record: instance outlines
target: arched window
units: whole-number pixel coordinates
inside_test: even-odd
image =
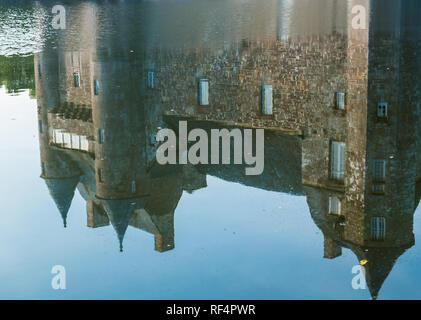
[[[208,79],[200,79],[199,84],[199,102],[201,106],[205,106],[209,105],[209,83]]]
[[[273,106],[273,90],[272,85],[263,85],[262,88],[262,114],[265,115],[272,115],[273,111],[272,112]]]
[[[345,171],[345,143],[342,142],[332,141],[331,146],[331,154],[330,158],[331,164],[330,178],[334,180],[341,181],[345,180],[344,179]]]
[[[338,197],[332,196],[333,197],[329,197],[329,214],[340,215],[342,214],[341,205],[341,201]]]
[[[75,87],[79,87],[80,85],[80,77],[78,72],[76,72],[73,74],[74,78],[74,85]]]

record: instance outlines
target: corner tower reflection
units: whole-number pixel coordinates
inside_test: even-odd
[[[62,45],[56,50],[48,49],[34,57],[39,111],[42,175],[65,221],[76,186],[87,203],[88,227],[101,227],[112,223],[121,245],[128,225],[155,234],[155,250],[164,251],[174,248],[174,212],[183,193],[206,187],[206,174],[268,190],[305,195],[314,221],[324,234],[324,257],[330,259],[340,256],[343,248],[351,249],[359,260],[367,259],[367,283],[374,299],[398,257],[414,244],[413,215],[420,199],[419,114],[420,96],[418,87],[420,64],[419,26],[414,17],[421,10],[417,1],[341,1],[317,0],[317,7],[329,8],[328,13],[309,10],[303,1],[271,1],[267,7],[267,25],[258,19],[246,26],[256,32],[245,37],[243,28],[233,29],[214,16],[185,33],[175,46],[169,38],[175,26],[157,25],[145,18],[142,32],[130,23],[130,15],[160,16],[164,7],[139,5],[119,8],[121,15],[112,15],[116,7],[111,5],[92,6],[89,22],[77,24],[79,33],[95,35],[82,46],[74,44],[67,33],[63,33]],[[265,128],[265,171],[260,177],[244,176],[244,170],[238,166],[160,166],[154,161],[157,145],[154,138],[159,128],[176,126],[180,119],[189,121],[189,127],[212,128],[222,127]],[[360,3],[371,9],[366,30],[351,29],[351,7]],[[200,99],[199,84],[204,78],[209,84],[206,104]],[[222,39],[208,34],[207,24],[223,27]],[[273,105],[261,107],[267,85],[271,88]],[[215,7],[226,15],[224,4]],[[181,20],[185,12],[174,10]]]
[[[128,85],[135,82],[128,81],[120,90],[120,83],[109,85],[109,95],[96,95],[93,88],[91,78],[98,68],[104,67],[105,61],[99,66],[95,64],[81,65],[89,56],[78,52],[45,51],[35,57],[35,66],[42,66],[36,70],[39,115],[42,174],[66,225],[66,218],[76,187],[86,201],[88,226],[94,228],[105,226],[112,224],[118,236],[121,251],[124,236],[128,225],[153,233],[155,238],[155,249],[161,252],[174,248],[174,211],[184,189],[191,191],[206,186],[206,179],[193,168],[154,168],[147,160],[147,144],[145,140],[145,121],[142,103],[137,103],[138,97],[129,95],[136,90]],[[118,61],[114,63],[109,60],[109,68],[123,72],[130,70],[130,65]],[[98,77],[101,84],[101,92],[107,91],[107,83],[103,77]],[[109,79],[120,79],[122,75],[108,74]]]

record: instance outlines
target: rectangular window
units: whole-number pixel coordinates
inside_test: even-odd
[[[104,179],[103,172],[102,168],[99,168],[98,171],[98,181],[102,183],[103,181],[104,183]]]
[[[386,173],[386,161],[384,160],[374,160],[373,163],[373,171],[372,173],[373,181],[378,182],[383,182],[385,181]]]
[[[205,106],[209,105],[209,83],[208,79],[200,79],[199,84],[199,101],[201,106]]]
[[[79,73],[77,72],[75,72],[73,76],[74,76],[74,85],[75,87],[79,87],[80,85],[80,80]]]
[[[41,162],[42,175],[45,176],[46,172],[46,167],[44,162]]]
[[[89,142],[86,136],[80,136],[80,150],[87,151],[89,151]]]
[[[69,136],[69,142],[70,140],[69,144],[69,148],[72,149],[74,145],[72,144],[75,142],[74,137],[74,135],[70,133]]]
[[[39,120],[39,133],[43,134],[41,133],[43,133],[43,124],[42,120]]]
[[[262,88],[262,114],[265,115],[272,115],[273,103],[273,92],[272,85],[263,85]]]
[[[80,136],[78,135],[71,134],[71,148],[74,149],[80,149]]]
[[[63,147],[66,148],[70,149],[71,147],[71,134],[69,133],[64,133],[66,132],[62,133],[63,140],[62,144],[63,142]]]
[[[381,241],[385,240],[386,234],[386,219],[383,217],[374,217],[372,218],[371,219],[371,240],[376,241]]]
[[[42,75],[42,68],[41,64],[38,64],[38,75],[40,79]]]
[[[329,214],[340,215],[341,215],[341,202],[339,198],[335,197],[329,197]]]
[[[381,195],[385,193],[385,184],[381,183],[376,183],[372,185],[372,193],[374,194]]]
[[[336,108],[340,110],[344,110],[345,108],[345,93],[341,92],[337,92],[336,95]]]
[[[333,141],[331,144],[331,157],[330,155],[331,163],[331,170],[330,175],[331,179],[339,181],[343,181],[344,180],[345,170],[345,144],[346,143]]]
[[[136,191],[136,181],[133,180],[131,183],[132,194],[133,193],[137,192]]]
[[[153,90],[154,86],[154,72],[150,71],[147,74],[147,86],[148,88],[152,88]]]
[[[64,144],[64,134],[59,130],[54,130],[53,133],[53,139],[54,143],[59,144]]]
[[[388,116],[388,104],[385,102],[380,102],[382,103],[378,103],[377,108],[377,117],[380,118],[387,118]]]
[[[103,144],[105,139],[105,133],[104,129],[98,129],[98,142],[99,144]]]
[[[98,80],[94,80],[93,83],[94,95],[98,95],[99,93],[99,84]]]

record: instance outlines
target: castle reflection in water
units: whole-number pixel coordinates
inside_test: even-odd
[[[417,19],[419,7],[418,1],[337,1],[333,0],[295,1],[270,0],[260,7],[257,1],[251,1],[250,8],[241,10],[241,4],[217,5],[214,14],[200,15],[201,21],[187,30],[178,30],[176,22],[189,16],[175,4],[170,8],[174,21],[161,21],[159,4],[131,6],[82,4],[71,9],[68,22],[70,30],[58,31],[56,44],[35,55],[36,90],[39,112],[39,133],[42,175],[66,225],[66,219],[76,188],[86,201],[87,225],[95,228],[113,224],[122,248],[124,234],[129,225],[155,235],[155,250],[163,252],[174,248],[174,213],[184,190],[190,193],[205,187],[207,175],[267,190],[306,196],[312,218],[324,235],[324,258],[331,259],[340,256],[342,248],[350,248],[359,260],[367,259],[366,276],[371,295],[375,298],[398,257],[414,245],[413,216],[421,195],[420,118],[420,91],[421,27]],[[188,120],[189,128],[265,128],[265,170],[261,176],[246,176],[241,165],[193,165],[161,166],[155,160],[156,142],[154,138],[159,128],[176,128],[179,120]],[[352,5],[362,4],[370,8],[366,30],[351,29]],[[254,10],[260,11],[245,30],[234,30],[224,22],[237,14],[252,18]],[[208,28],[220,28],[221,38],[212,38]],[[197,12],[208,12],[203,2],[198,2]],[[142,20],[142,29],[130,22]],[[77,44],[71,38],[76,32],[80,38]],[[178,32],[179,38],[173,39],[170,31]],[[267,105],[267,97],[274,102]],[[315,10],[322,7],[328,11]]]

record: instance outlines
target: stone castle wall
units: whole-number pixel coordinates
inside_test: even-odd
[[[215,50],[200,49],[188,51],[156,51],[151,53],[150,60],[154,61],[154,71],[157,82],[156,87],[159,93],[163,110],[166,114],[192,116],[200,120],[229,121],[259,127],[271,127],[292,131],[299,134],[303,132],[320,133],[327,127],[326,115],[332,112],[335,100],[335,92],[346,92],[346,61],[347,57],[346,38],[338,33],[323,37],[307,37],[286,42],[280,41],[259,41],[238,43],[225,49]],[[271,84],[273,88],[273,116],[262,115],[262,105],[261,88],[262,84]],[[209,79],[209,106],[199,106],[198,83],[201,78]]]

